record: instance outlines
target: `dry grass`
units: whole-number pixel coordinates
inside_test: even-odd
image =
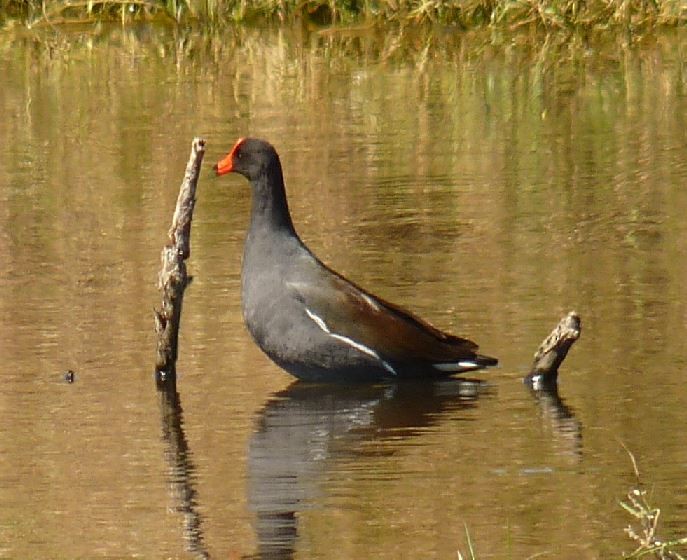
[[[414,23],[450,25],[465,29],[479,27],[515,28],[532,25],[550,30],[602,28],[636,29],[664,25],[677,25],[687,22],[687,0],[380,0],[376,2],[364,0],[75,0],[0,0],[0,19],[19,19],[31,26],[89,22],[102,19],[128,21],[161,19],[176,22],[197,21],[210,27],[236,23],[281,22],[301,21],[320,26],[344,25],[365,22],[388,26]]]
[[[666,541],[658,536],[659,524],[661,510],[650,503],[647,491],[642,483],[637,463],[633,454],[625,447],[632,461],[636,481],[634,487],[627,493],[627,501],[621,501],[620,505],[634,518],[633,522],[625,528],[625,532],[636,544],[636,548],[632,553],[625,555],[625,559],[652,558],[658,560],[685,560],[684,552],[680,553],[677,549],[687,547],[687,537]]]
[[[476,560],[476,556],[473,545],[467,525],[465,527],[466,538],[466,542],[468,549],[467,554],[469,555],[464,556],[459,549],[457,552],[457,556],[458,560]]]
[[[623,445],[632,462],[635,476],[635,483],[628,493],[626,501],[620,501],[620,506],[633,517],[633,521],[625,528],[625,532],[636,544],[635,550],[622,556],[626,560],[645,558],[656,560],[687,560],[686,552],[680,549],[687,549],[687,537],[684,537],[666,541],[659,537],[659,522],[661,515],[661,510],[650,503],[648,492],[644,487],[634,455]],[[463,555],[460,550],[456,553],[458,560],[476,560],[476,556],[469,532],[466,525],[467,554]]]

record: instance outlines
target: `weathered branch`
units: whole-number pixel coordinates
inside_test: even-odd
[[[163,248],[161,256],[162,261],[158,285],[162,293],[161,309],[155,311],[155,322],[157,335],[156,372],[159,382],[175,377],[178,346],[178,337],[184,291],[189,281],[186,268],[185,261],[190,255],[190,239],[192,215],[195,203],[195,193],[206,142],[200,138],[194,138],[190,156],[179,194],[169,233],[169,243]]]
[[[525,377],[525,382],[535,388],[548,387],[554,387],[557,381],[558,371],[570,348],[579,337],[581,332],[581,321],[576,312],[572,311],[558,323],[555,328],[542,343],[534,356],[534,361],[530,373]]]

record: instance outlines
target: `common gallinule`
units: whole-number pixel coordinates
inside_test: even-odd
[[[226,157],[213,166],[218,176],[235,171],[250,180],[252,192],[252,207],[250,225],[245,242],[242,273],[242,309],[247,327],[258,346],[278,365],[296,377],[312,381],[376,381],[385,379],[434,378],[476,370],[497,364],[497,359],[476,353],[478,346],[471,341],[445,333],[407,311],[369,293],[326,266],[305,246],[294,229],[288,207],[280,160],[275,148],[264,140],[241,137]]]

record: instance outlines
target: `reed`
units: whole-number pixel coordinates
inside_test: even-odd
[[[454,26],[464,29],[479,27],[504,28],[509,29],[532,25],[550,30],[606,29],[611,27],[634,29],[665,25],[677,25],[687,23],[687,7],[684,0],[376,0],[85,0],[0,0],[0,20],[21,21],[30,26],[59,24],[100,20],[119,20],[126,22],[161,19],[181,23],[197,22],[209,27],[233,24],[260,24],[268,22],[304,22],[309,25],[330,26],[366,23],[378,25],[437,24]]]

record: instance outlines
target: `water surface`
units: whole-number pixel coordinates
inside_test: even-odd
[[[557,54],[519,43],[494,46],[444,31],[400,42],[363,31],[354,35],[229,30],[220,39],[145,27],[16,37],[1,46],[0,188],[0,377],[0,558],[189,558],[193,557],[336,558],[455,558],[468,528],[479,558],[607,559],[634,548],[622,530],[631,521],[618,504],[635,480],[624,445],[634,453],[662,516],[664,538],[685,536],[687,504],[682,493],[687,456],[680,434],[687,422],[684,404],[687,180],[687,73],[683,34],[667,35],[644,43],[564,48]],[[242,177],[214,178],[209,166],[245,134],[268,138],[280,151],[294,220],[303,238],[325,262],[384,298],[401,303],[438,326],[476,339],[486,353],[500,356],[501,368],[483,375],[488,387],[457,383],[346,388],[297,385],[255,349],[241,322],[239,291],[241,251],[251,201]],[[177,392],[157,393],[153,377],[153,315],[159,257],[193,136],[208,139],[206,166],[200,181],[189,267],[195,279],[185,298]],[[583,334],[563,366],[559,396],[530,394],[520,382],[540,341],[571,308],[582,316]],[[74,384],[63,381],[68,368],[77,372]]]

